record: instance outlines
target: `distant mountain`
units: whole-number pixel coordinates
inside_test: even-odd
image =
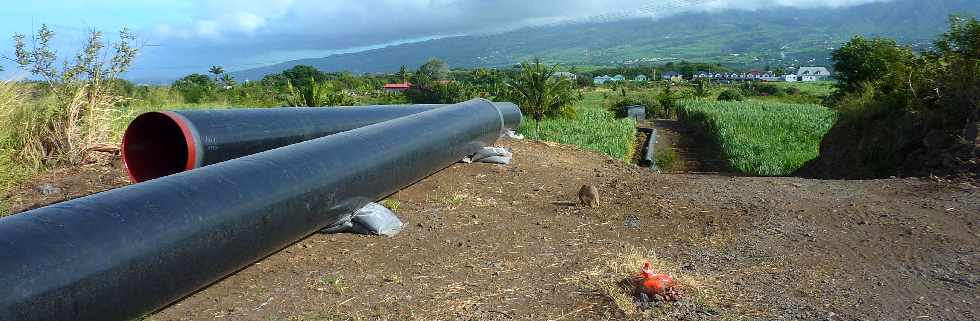
[[[548,61],[579,65],[612,65],[649,62],[658,63],[681,60],[720,62],[737,66],[791,65],[804,64],[829,65],[829,52],[855,35],[885,36],[919,48],[927,48],[936,36],[946,30],[948,16],[954,12],[980,16],[980,0],[897,0],[888,2],[833,9],[807,9],[778,8],[756,11],[729,10],[717,12],[684,14],[656,20],[639,19],[602,23],[576,24],[529,28],[493,35],[451,37],[321,58],[296,60],[265,67],[234,72],[237,79],[259,79],[266,74],[277,73],[296,65],[311,65],[325,71],[349,70],[356,73],[395,72],[403,64],[414,68],[429,58],[437,57],[447,61],[451,67],[490,67],[507,66],[536,56]]]

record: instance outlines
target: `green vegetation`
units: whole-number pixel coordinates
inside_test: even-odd
[[[675,149],[669,148],[656,151],[655,156],[655,163],[658,169],[662,172],[668,173],[676,170],[681,164],[681,160],[679,155]]]
[[[739,91],[731,89],[728,89],[719,94],[717,98],[718,101],[743,101],[744,99],[743,95]]]
[[[397,212],[399,207],[400,207],[401,203],[399,200],[392,198],[389,197],[382,200],[380,203],[383,206],[394,212]]]
[[[783,92],[789,95],[808,95],[816,97],[827,97],[834,93],[836,82],[834,81],[816,81],[812,82],[779,82],[767,83],[779,89]]]
[[[540,123],[545,117],[554,118],[571,118],[575,116],[575,112],[571,107],[579,98],[570,80],[563,77],[553,77],[559,67],[556,65],[549,67],[542,64],[540,60],[536,59],[532,62],[522,62],[520,72],[513,80],[506,83],[507,88],[504,97],[517,104],[525,115],[529,115],[534,120],[536,131],[540,131]]]
[[[618,118],[624,118],[628,116],[625,107],[630,106],[644,106],[645,112],[647,118],[657,118],[666,117],[668,111],[662,108],[661,103],[657,96],[651,93],[642,93],[638,94],[632,94],[616,100],[606,108]]]
[[[835,113],[828,108],[816,105],[803,105],[767,102],[726,102],[695,100],[685,100],[680,102],[680,115],[681,119],[695,126],[700,127],[712,135],[734,169],[747,174],[766,176],[780,176],[789,175],[819,154],[819,145],[821,140],[833,124],[835,119]]]
[[[308,107],[331,106],[347,106],[354,105],[356,102],[350,95],[342,91],[337,90],[331,83],[325,83],[317,84],[314,78],[311,78],[309,85],[298,89],[287,79],[286,105],[296,107],[303,106]]]
[[[534,123],[524,121],[518,131],[530,139],[542,140],[579,146],[586,150],[598,152],[626,161],[630,160],[634,151],[634,143],[636,132],[634,119],[616,119],[612,113],[602,108],[604,98],[601,93],[592,92],[584,94],[584,98],[575,105],[577,116],[572,118],[549,118],[540,122],[540,126],[536,129]]]
[[[840,119],[823,142],[820,157],[803,171],[802,175],[829,178],[863,178],[899,175],[978,174],[976,141],[980,117],[980,23],[975,18],[953,16],[949,21],[949,30],[934,43],[935,50],[920,55],[890,39],[856,37],[834,52],[835,68],[839,76],[838,90],[832,99],[840,113]]]

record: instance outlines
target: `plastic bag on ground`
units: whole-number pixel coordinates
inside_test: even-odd
[[[463,159],[463,162],[468,163],[478,162],[482,163],[501,164],[509,164],[513,156],[512,152],[509,149],[501,147],[485,147],[473,155]]]
[[[393,236],[397,235],[405,225],[392,211],[380,204],[376,203],[370,203],[332,226],[323,229],[319,232],[326,234],[330,234],[347,232],[359,234]]]

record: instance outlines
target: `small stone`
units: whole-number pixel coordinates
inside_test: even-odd
[[[38,191],[43,195],[46,196],[59,193],[62,191],[57,187],[56,187],[51,184],[46,183],[37,187]]]
[[[625,217],[624,222],[624,226],[628,229],[639,229],[640,227],[640,219],[636,214],[632,213],[628,213]]]
[[[645,293],[640,293],[638,297],[638,302],[641,303],[647,303],[651,302],[650,296]]]

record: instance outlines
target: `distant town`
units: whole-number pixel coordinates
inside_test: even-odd
[[[666,71],[659,74],[659,79],[674,81],[678,81],[698,79],[702,79],[724,81],[755,81],[778,82],[802,82],[823,81],[831,79],[832,73],[825,67],[803,67],[787,69],[785,73],[779,74],[773,71],[751,70],[747,72],[719,72],[699,71],[687,77],[680,72],[672,71]],[[602,75],[593,78],[593,84],[598,85],[614,82],[622,82],[627,81],[626,77],[622,75]],[[650,80],[651,78],[645,75],[641,74],[628,81],[639,82],[645,82]],[[577,75],[567,73],[555,76],[562,76],[574,79]]]

